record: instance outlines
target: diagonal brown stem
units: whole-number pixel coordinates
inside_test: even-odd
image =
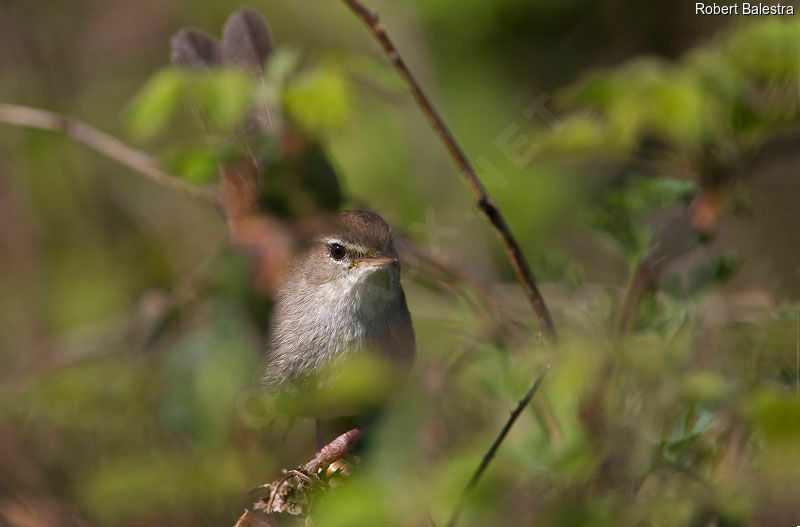
[[[407,84],[414,98],[457,166],[470,188],[478,199],[477,206],[488,218],[501,240],[511,264],[539,321],[543,334],[551,341],[555,341],[557,336],[552,317],[538,288],[532,272],[517,241],[497,205],[488,193],[465,155],[438,113],[405,63],[386,32],[377,15],[368,9],[359,0],[343,0],[370,30],[380,44],[397,71]]]
[[[638,264],[628,290],[625,295],[621,314],[618,322],[617,333],[620,336],[624,336],[631,332],[640,303],[653,289],[654,285],[654,276],[649,262],[646,257]]]
[[[215,202],[216,194],[213,190],[196,186],[185,182],[161,170],[156,161],[146,154],[134,149],[115,138],[81,121],[66,116],[40,109],[19,105],[0,103],[0,122],[18,126],[62,133],[98,152],[146,176],[157,184],[172,188],[204,201]]]
[[[536,379],[531,387],[524,397],[519,402],[517,406],[511,413],[504,426],[487,452],[479,465],[462,492],[460,499],[450,519],[447,524],[447,527],[454,527],[460,516],[466,503],[466,498],[470,492],[477,484],[505,438],[517,419],[524,409],[530,402],[538,389],[547,372],[547,370]]]

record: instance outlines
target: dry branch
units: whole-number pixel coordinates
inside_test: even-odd
[[[520,246],[497,205],[488,193],[462,150],[414,76],[408,68],[386,32],[377,15],[368,9],[357,0],[343,0],[370,30],[379,43],[399,74],[407,84],[418,105],[427,118],[460,171],[468,185],[478,199],[477,206],[488,218],[502,242],[510,262],[538,319],[544,335],[551,341],[555,341],[557,336],[553,321],[544,299],[539,290],[529,265],[523,254]]]
[[[159,169],[158,163],[145,153],[134,149],[117,139],[81,121],[53,112],[25,106],[0,103],[0,122],[24,127],[56,132],[60,132],[98,152],[144,175],[159,185],[175,189],[195,198],[211,202],[215,202],[216,194],[214,190],[200,187],[187,183]]]
[[[265,519],[259,516],[248,510],[245,510],[243,514],[239,518],[234,526],[235,527],[272,527],[272,524]]]
[[[267,495],[253,504],[254,509],[268,514],[275,513],[287,513],[296,515],[307,514],[315,493],[328,487],[331,476],[342,471],[333,470],[333,466],[348,454],[352,445],[362,433],[361,429],[356,428],[343,433],[321,449],[314,458],[296,469],[284,471],[284,476],[271,483],[258,487],[267,491]]]

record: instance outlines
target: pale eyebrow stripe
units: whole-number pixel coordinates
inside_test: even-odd
[[[352,244],[336,238],[328,237],[319,237],[314,240],[328,245],[336,243],[343,246],[347,249],[366,254],[370,251],[362,246]]]

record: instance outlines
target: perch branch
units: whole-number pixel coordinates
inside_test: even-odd
[[[517,406],[511,413],[504,426],[487,452],[479,465],[462,492],[460,499],[450,519],[447,524],[447,527],[455,527],[466,503],[466,498],[471,491],[475,487],[512,427],[524,409],[529,404],[547,373],[547,370],[536,379],[531,387],[524,397],[520,400]]]
[[[285,512],[296,515],[306,513],[316,490],[327,486],[327,475],[322,473],[324,469],[347,455],[353,442],[357,440],[363,431],[359,427],[343,433],[321,449],[314,458],[296,469],[284,471],[283,477],[269,484],[264,485],[258,488],[267,490],[267,495],[253,504],[254,509],[268,514]]]
[[[397,71],[407,84],[414,98],[457,166],[470,188],[478,199],[477,205],[490,221],[501,240],[511,264],[538,319],[544,335],[551,341],[555,341],[557,336],[553,321],[544,299],[539,290],[530,267],[498,206],[487,192],[467,158],[416,79],[411,73],[380,22],[378,16],[357,0],[343,0],[363,23],[367,26],[379,43]]]
[[[339,459],[348,453],[351,445],[361,435],[362,430],[358,428],[354,428],[342,434],[321,449],[313,459],[303,465],[302,471],[308,474],[315,474],[321,468]]]
[[[213,190],[196,186],[185,182],[161,170],[155,160],[143,152],[134,149],[115,138],[81,121],[53,112],[25,106],[0,103],[0,122],[23,127],[62,133],[111,159],[116,161],[144,175],[158,184],[175,189],[195,198],[214,203],[217,195]]]
[[[258,516],[249,510],[245,510],[243,514],[239,518],[234,526],[235,527],[272,527],[273,524],[262,518]]]

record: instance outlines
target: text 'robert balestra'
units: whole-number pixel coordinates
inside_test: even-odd
[[[794,15],[794,6],[780,3],[773,5],[758,3],[740,3],[725,5],[720,5],[716,3],[708,4],[697,1],[695,11],[697,15]]]

